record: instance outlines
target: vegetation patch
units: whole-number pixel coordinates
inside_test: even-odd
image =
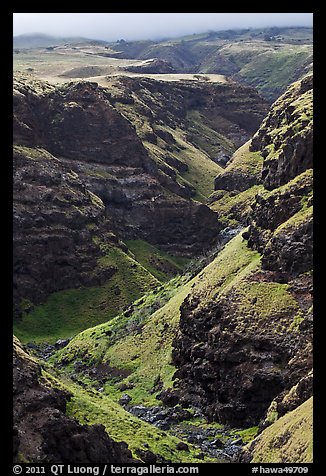
[[[229,172],[234,172],[238,174],[243,174],[257,177],[258,180],[260,180],[263,162],[263,157],[259,151],[253,152],[249,150],[250,140],[236,150],[227,166],[226,171]]]
[[[193,445],[188,444],[189,451],[180,451],[176,449],[181,440],[141,420],[127,412],[118,404],[114,402],[107,396],[93,390],[86,391],[76,384],[69,380],[62,377],[60,382],[46,371],[45,376],[51,386],[59,386],[59,388],[64,389],[71,393],[72,397],[67,404],[67,414],[76,419],[82,424],[103,424],[109,436],[116,441],[125,441],[128,445],[133,454],[133,458],[140,459],[137,450],[149,450],[163,459],[168,460],[174,463],[185,462],[199,462],[195,457],[201,451]],[[217,462],[212,458],[205,458],[206,462]]]
[[[287,319],[291,314],[299,309],[297,302],[290,293],[288,285],[275,282],[257,282],[246,279],[241,281],[241,286],[232,289],[236,292],[236,297],[238,304],[238,310],[239,316],[249,318],[250,315],[255,320],[263,320],[278,316]]]
[[[69,344],[56,355],[54,359],[58,364],[69,365],[73,368],[74,361],[81,360],[90,366],[102,362],[119,369],[125,369],[130,373],[128,377],[113,381],[109,379],[104,387],[106,392],[117,399],[123,394],[116,391],[123,383],[128,387],[127,393],[132,397],[131,404],[157,405],[156,395],[161,390],[157,388],[157,382],[161,382],[161,388],[167,388],[172,387],[175,368],[172,363],[172,342],[178,330],[180,314],[180,307],[186,297],[191,291],[199,294],[203,303],[224,290],[238,277],[248,273],[261,257],[258,253],[248,249],[244,240],[240,234],[228,243],[215,259],[195,277],[187,282],[187,278],[178,277],[144,297],[134,304],[134,312],[121,314],[110,321],[77,335]],[[155,301],[164,298],[160,293],[165,293],[170,299],[159,309],[155,311]]]
[[[232,227],[237,225],[240,223],[244,224],[247,220],[252,210],[252,206],[255,202],[255,196],[263,190],[263,185],[255,185],[240,193],[229,192],[225,191],[218,199],[210,204],[209,207],[213,210],[218,213],[219,221],[225,225],[225,227]],[[215,194],[211,195],[213,200]]]
[[[144,240],[129,240],[125,242],[137,261],[139,263],[145,267],[148,271],[160,281],[164,282],[170,279],[178,273],[181,273],[183,268],[190,260],[184,257],[172,256],[160,250]]]
[[[313,215],[313,206],[311,206],[307,208],[304,207],[295,214],[293,216],[283,223],[275,230],[274,235],[275,236],[279,235],[279,234],[288,232],[288,231],[293,229],[298,228],[309,220],[312,219]]]
[[[13,147],[13,151],[22,154],[25,158],[33,160],[43,160],[45,159],[58,161],[58,159],[54,157],[51,153],[46,150],[42,148],[32,147],[23,146],[19,145],[14,145]]]
[[[303,201],[307,201],[312,195],[312,191],[313,169],[308,169],[285,184],[271,191],[269,191],[264,189],[258,194],[265,198],[275,197],[279,201],[281,196],[288,194],[293,194],[301,190],[305,190],[307,192],[303,196]]]
[[[307,69],[311,68],[312,58],[312,47],[309,45],[296,46],[290,45],[285,45],[278,49],[273,49],[254,56],[251,60],[240,69],[239,74],[245,81],[254,86],[266,97],[271,100],[275,99],[281,92],[283,92],[290,83],[298,79],[298,71],[303,70],[302,65],[306,65]]]
[[[188,131],[189,129],[189,141],[194,144],[200,149],[207,153],[212,160],[217,159],[221,152],[230,156],[235,151],[235,147],[231,140],[227,139],[224,135],[215,130],[212,124],[211,127],[206,117],[198,111],[194,110],[190,110],[187,114],[187,118],[189,122]]]
[[[290,461],[293,463],[312,463],[313,459],[313,398],[311,397],[306,401],[294,410],[281,417],[270,426],[263,431],[246,449],[252,455],[251,463],[287,463]]]
[[[182,131],[176,131],[175,136],[182,147],[182,149],[178,155],[185,162],[189,169],[181,176],[186,180],[194,187],[197,193],[194,198],[200,201],[205,202],[214,189],[214,179],[223,169],[202,151],[198,149],[193,145],[186,141]]]
[[[44,303],[37,306],[30,312],[25,312],[21,320],[14,322],[14,332],[22,342],[54,342],[61,338],[72,337],[83,330],[111,319],[125,307],[151,289],[160,284],[147,270],[120,249],[116,247],[108,247],[107,253],[99,259],[98,267],[106,269],[110,267],[117,269],[110,279],[101,286],[84,287],[59,291],[50,295]]]
[[[230,434],[234,436],[234,437],[241,438],[242,442],[246,444],[252,441],[257,435],[259,429],[258,426],[254,426],[246,429],[235,429],[230,431]]]

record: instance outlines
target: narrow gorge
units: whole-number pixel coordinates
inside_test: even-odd
[[[219,52],[215,69],[223,65],[228,76],[205,80],[192,77],[173,79],[169,76],[192,69],[190,64],[178,65],[174,49],[173,60],[166,56],[166,45],[146,46],[159,57],[147,63],[146,54],[132,49],[123,73],[88,78],[72,77],[70,68],[62,82],[20,69],[14,73],[13,234],[14,358],[14,461],[18,463],[196,463],[312,463],[313,322],[313,76],[307,69],[308,56],[303,56],[294,81],[289,76],[286,89],[255,89],[255,81],[242,81],[233,65],[232,49],[250,47],[239,38],[226,49],[226,38]],[[62,54],[85,54],[84,50],[64,45]],[[194,42],[182,45],[195,55]],[[120,59],[128,46],[121,42]]]

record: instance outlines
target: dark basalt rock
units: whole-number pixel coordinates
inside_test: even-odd
[[[186,443],[182,442],[179,442],[176,447],[177,450],[180,451],[187,451],[187,452],[189,451],[189,447]]]
[[[308,209],[312,202],[312,192],[313,188],[312,173],[308,170],[287,184],[285,188],[275,189],[272,193],[261,196],[257,195],[251,218],[249,229],[245,236],[250,247],[259,251],[262,255],[262,264],[265,269],[282,272],[291,276],[295,276],[312,269],[313,255],[313,216]],[[306,211],[305,213],[302,203],[306,203]],[[303,218],[299,219],[301,214]]]
[[[13,223],[14,237],[13,244],[14,300],[17,318],[22,313],[21,302],[27,302],[23,310],[27,312],[32,309],[33,305],[45,299],[50,293],[64,289],[85,286],[100,285],[111,277],[118,270],[113,266],[97,269],[97,259],[104,254],[92,238],[99,234],[109,243],[116,245],[116,238],[110,230],[105,215],[104,206],[94,200],[79,177],[61,162],[44,150],[38,150],[21,147],[15,147],[13,156],[14,180],[13,194],[14,200],[14,212]]]
[[[313,219],[312,216],[298,226],[272,237],[264,250],[262,263],[265,269],[276,271],[281,270],[292,275],[296,275],[311,270],[313,263]]]
[[[28,461],[42,461],[48,463],[87,463],[91,464],[102,463],[130,463],[135,462],[126,443],[116,443],[106,433],[103,425],[81,425],[65,414],[67,401],[72,397],[69,393],[51,387],[42,378],[40,365],[26,354],[18,340],[14,338],[13,377],[13,397],[14,437],[13,454],[14,462],[19,462],[23,458]]]
[[[56,174],[45,166],[41,176],[29,166],[14,177],[19,201],[24,193],[25,201],[30,199],[33,191],[35,202],[42,198],[45,206],[55,204],[57,208],[52,212],[37,214],[35,205],[29,217],[34,227],[55,227],[65,221],[65,215],[70,208],[68,195],[61,197],[64,171],[73,170],[78,174],[81,194],[91,191],[101,198],[106,208],[99,215],[105,217],[109,229],[124,239],[145,239],[166,249],[190,255],[198,253],[213,244],[221,227],[214,212],[204,205],[189,199],[196,193],[192,186],[179,182],[176,178],[177,171],[183,173],[186,169],[185,164],[173,157],[158,164],[148,154],[131,121],[115,107],[111,92],[92,83],[72,83],[58,87],[48,86],[44,83],[17,81],[15,85],[14,130],[14,142],[24,146],[44,148],[61,159],[56,162]],[[90,233],[85,228],[91,220],[76,213],[70,228],[78,228],[80,237]],[[176,143],[171,133],[153,125],[153,134],[166,142],[167,146]],[[151,116],[157,107],[148,96],[143,103],[141,114]],[[144,83],[140,80],[129,85],[128,81],[122,81],[125,95]],[[38,189],[31,188],[29,182],[34,181],[37,174],[39,187],[50,187],[47,191],[43,188],[41,198]],[[76,262],[67,260],[67,265],[77,270],[80,276],[86,276],[87,270],[83,273]],[[167,89],[154,81],[145,82],[144,87]],[[185,118],[185,113],[181,96],[179,101],[173,100]],[[27,218],[17,215],[17,223],[24,228]],[[157,123],[163,120],[162,112],[164,104],[159,107]],[[74,247],[74,239],[66,237],[67,247]],[[96,251],[89,250],[86,255],[95,257]],[[58,283],[58,289],[64,289],[67,285]],[[95,249],[88,235],[86,241]],[[76,207],[80,204],[72,202]]]
[[[273,399],[280,415],[294,408],[310,396],[312,391],[310,374],[312,367],[312,319],[311,315],[312,295],[312,179],[312,123],[307,118],[311,110],[311,78],[307,78],[292,86],[274,105],[252,142],[252,150],[259,151],[265,154],[263,182],[267,190],[257,195],[250,218],[250,227],[243,235],[250,247],[259,251],[262,256],[262,270],[247,277],[250,282],[268,281],[279,283],[288,283],[288,288],[300,308],[299,316],[291,307],[285,309],[287,319],[282,322],[282,328],[275,329],[282,317],[271,311],[266,320],[255,327],[254,312],[245,319],[237,307],[237,293],[230,290],[221,297],[201,304],[201,297],[192,292],[181,305],[180,330],[173,343],[173,361],[177,368],[175,388],[169,392],[169,399],[176,398],[180,404],[199,406],[209,419],[235,426],[256,426],[264,417]],[[273,142],[277,153],[273,158],[266,158]],[[253,297],[252,306],[256,304],[257,298]],[[294,147],[287,147],[290,142]]]
[[[301,330],[300,335],[290,330],[277,334],[268,331],[278,322],[276,317],[270,316],[270,321],[264,330],[254,330],[249,322],[242,330],[234,331],[236,319],[233,307],[234,298],[230,292],[223,301],[211,302],[199,309],[196,300],[186,299],[181,307],[180,332],[173,343],[173,361],[178,369],[175,374],[177,380],[174,391],[169,392],[183,405],[197,405],[211,421],[215,420],[236,427],[256,426],[267,410],[271,401],[306,375],[311,368],[312,363],[307,352],[307,346],[311,340],[311,325]],[[308,301],[311,303],[311,294]]]
[[[284,184],[306,170],[313,167],[313,135],[312,112],[312,99],[313,79],[312,74],[289,87],[287,91],[274,103],[268,115],[251,142],[251,151],[261,151],[265,159],[262,174],[263,182],[266,189],[271,190]]]
[[[149,464],[153,464],[157,462],[158,458],[154,453],[149,450],[145,450],[137,449],[136,452],[143,462]]]

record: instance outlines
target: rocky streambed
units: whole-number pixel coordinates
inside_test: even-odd
[[[244,444],[246,443],[237,432],[237,430],[227,428],[216,423],[207,423],[203,414],[200,409],[196,408],[186,409],[178,405],[173,406],[159,405],[155,406],[133,405],[131,397],[125,392],[119,400],[120,405],[127,411],[138,418],[168,433],[177,437],[184,441],[179,443],[180,450],[187,451],[188,447],[187,443],[194,445],[198,448],[197,458],[200,460],[208,456],[224,462],[232,462],[241,451]],[[47,361],[51,355],[61,348],[65,347],[69,343],[70,339],[60,339],[54,344],[27,344],[28,350],[42,360]],[[80,379],[75,376],[70,376],[76,383],[81,384],[85,389],[86,385]],[[100,387],[97,389],[101,394],[104,388]]]
[[[228,429],[220,425],[212,423],[211,425],[205,422],[202,412],[198,409],[185,409],[178,405],[173,407],[159,406],[148,407],[141,405],[130,405],[131,400],[128,394],[124,394],[121,398],[119,402],[126,411],[164,431],[168,431],[171,434],[198,447],[201,452],[197,455],[198,459],[202,459],[206,456],[213,457],[226,462],[231,462],[239,453],[245,443],[239,434],[234,430]],[[186,443],[181,443],[182,449],[187,451],[188,447]],[[203,422],[202,427],[199,421]]]

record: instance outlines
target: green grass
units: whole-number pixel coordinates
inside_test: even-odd
[[[308,197],[312,196],[312,191],[313,169],[307,169],[302,173],[298,175],[294,178],[285,184],[273,190],[269,191],[265,189],[260,192],[260,195],[266,199],[273,197],[277,200],[281,196],[285,194],[294,194],[297,189],[305,188],[311,191],[308,191]],[[304,202],[307,195],[303,195]]]
[[[144,108],[150,111],[149,107],[156,107],[162,110],[163,104],[152,94],[142,92],[141,99],[134,94],[133,97],[135,105],[116,104],[120,112],[124,114],[136,129],[137,134],[142,141],[144,146],[153,160],[160,166],[166,167],[165,156],[168,154],[175,157],[188,166],[188,171],[181,174],[174,167],[169,166],[176,174],[176,181],[182,184],[187,183],[193,186],[196,191],[195,199],[204,203],[207,198],[214,190],[214,177],[223,170],[220,166],[211,160],[205,149],[211,148],[210,143],[217,140],[222,143],[227,149],[234,150],[230,141],[220,134],[214,132],[210,127],[202,125],[205,129],[205,133],[206,139],[202,133],[200,143],[194,145],[186,139],[189,130],[179,127],[173,128],[163,125],[159,122],[153,126],[148,117],[144,112]],[[148,133],[152,134],[159,130],[170,133],[174,140],[174,144],[168,144],[158,136],[157,143],[150,142],[145,138]],[[197,131],[197,122],[194,127]]]
[[[200,149],[191,143],[186,139],[186,133],[179,128],[173,129],[165,127],[166,131],[170,132],[173,136],[180,149],[176,153],[169,152],[169,155],[175,155],[177,159],[186,164],[188,168],[187,172],[179,173],[175,168],[177,182],[182,184],[187,183],[191,185],[196,191],[195,199],[202,202],[206,202],[207,198],[214,191],[214,179],[223,169],[208,156],[205,151]],[[161,161],[165,163],[164,158],[166,154],[165,150],[161,148],[160,144],[156,145],[145,141],[144,145],[154,160],[159,163]]]
[[[297,302],[289,291],[289,285],[275,282],[256,282],[251,280],[247,275],[232,288],[232,296],[234,307],[234,316],[237,320],[238,325],[238,329],[243,329],[247,332],[265,332],[284,333],[292,330],[293,324],[293,320],[299,311],[299,307]],[[274,322],[272,326],[269,325]]]
[[[289,231],[289,229],[298,228],[303,224],[313,217],[313,206],[311,206],[307,208],[305,207],[301,208],[299,211],[286,221],[279,226],[274,232],[274,236],[276,236],[282,233],[285,233]]]
[[[209,196],[214,190],[214,178],[224,169],[211,160],[205,152],[197,148],[185,140],[184,133],[179,129],[174,132],[174,136],[182,148],[178,155],[182,161],[186,163],[189,169],[181,176],[186,180],[194,187],[197,193],[194,198],[200,201],[205,202]]]
[[[266,118],[263,124],[267,130],[265,140],[266,145],[263,152],[266,156],[266,160],[273,160],[277,161],[284,148],[287,147],[289,135],[294,144],[296,141],[305,140],[306,134],[311,131],[313,123],[313,90],[310,89],[301,94],[301,82],[297,81],[290,86],[285,94],[280,97],[273,105],[273,114],[277,119],[277,127],[274,123],[276,118],[272,122],[272,127],[267,125]],[[290,111],[290,117],[283,111]]]
[[[142,265],[154,276],[160,281],[164,282],[170,279],[175,275],[182,272],[185,265],[189,263],[190,259],[188,258],[176,256],[172,256],[167,253],[160,250],[144,240],[128,240],[125,242],[137,261]]]
[[[82,424],[103,424],[109,436],[116,441],[125,441],[128,445],[133,454],[134,458],[139,459],[136,450],[149,450],[165,459],[175,463],[193,463],[199,461],[194,457],[201,451],[188,443],[189,452],[176,450],[177,444],[182,440],[145,422],[132,415],[126,411],[118,404],[112,401],[109,397],[94,390],[87,391],[83,389],[78,385],[63,377],[59,380],[47,372],[42,373],[51,386],[66,390],[73,395],[67,406],[67,414],[76,419]],[[209,462],[218,462],[208,456],[204,461]],[[145,448],[144,443],[148,445]]]
[[[180,281],[180,286],[172,292],[170,300],[155,312],[148,312],[139,320],[139,313],[142,309],[136,309],[135,313],[128,317],[122,314],[110,321],[92,329],[88,329],[74,338],[69,345],[57,354],[56,359],[67,364],[80,359],[88,363],[110,362],[110,366],[120,369],[128,370],[131,374],[118,382],[109,382],[105,390],[117,399],[120,395],[114,390],[119,382],[134,385],[128,392],[134,405],[140,403],[150,405],[157,404],[156,392],[152,392],[155,380],[160,377],[165,388],[171,387],[173,383],[172,377],[175,371],[171,358],[172,342],[178,330],[180,314],[180,307],[187,295],[191,292],[200,293],[202,304],[218,296],[241,277],[247,274],[259,262],[260,254],[248,249],[240,234],[239,235],[228,243],[216,259],[194,278],[185,284]],[[146,301],[142,304],[146,307]],[[148,299],[152,299],[149,294]]]
[[[245,444],[246,444],[252,441],[256,436],[258,432],[258,427],[256,426],[245,429],[239,430],[232,430],[230,433],[230,434],[235,436],[236,437],[240,437]]]
[[[25,158],[32,160],[40,160],[40,161],[45,159],[57,161],[58,163],[58,159],[56,158],[49,152],[45,149],[38,147],[33,147],[33,148],[25,146],[19,145],[14,145],[13,147],[13,151],[19,153],[23,154]],[[78,175],[71,171],[68,173],[72,175],[75,177]]]
[[[248,141],[236,150],[226,168],[222,173],[230,172],[246,174],[260,178],[263,162],[263,158],[260,152],[253,152],[249,150],[250,141]]]
[[[200,42],[195,47],[201,57],[201,62],[200,69],[201,73],[218,71],[229,76],[235,73],[242,77],[244,81],[257,88],[262,95],[270,101],[274,101],[286,88],[291,83],[300,78],[298,77],[311,69],[312,57],[313,49],[311,44],[289,44],[293,41],[291,35],[288,35],[288,45],[286,41],[279,42],[269,42],[263,41],[261,36],[257,39],[243,36],[243,41],[236,41],[232,40],[226,43],[216,42],[214,48],[214,42]]]
[[[227,139],[226,137],[209,126],[207,118],[197,110],[190,110],[187,114],[187,119],[189,122],[188,129],[191,135],[191,142],[197,146],[200,149],[207,153],[210,158],[215,158],[219,152],[226,152],[231,155],[235,150],[235,147],[231,140]]]
[[[231,192],[225,192],[220,198],[209,205],[211,209],[218,213],[219,221],[226,226],[235,226],[240,223],[244,223],[248,217],[252,210],[251,207],[255,202],[255,196],[263,190],[263,185],[256,185],[246,190],[235,195]]]
[[[266,97],[273,100],[283,91],[284,91],[289,84],[298,79],[298,72],[302,69],[302,65],[312,61],[312,47],[309,45],[286,45],[277,50],[267,51],[255,56],[246,64],[241,68],[239,74],[250,84],[254,86]]]
[[[259,152],[252,152],[249,150],[250,142],[249,140],[235,152],[232,157],[226,168],[217,177],[222,179],[221,185],[216,185],[218,189],[213,192],[209,199],[211,209],[218,213],[219,219],[225,226],[235,226],[239,223],[246,223],[251,211],[251,207],[254,203],[256,194],[264,190],[262,185],[257,185],[260,181],[263,162],[263,158]],[[223,184],[227,190],[223,190]]]
[[[76,289],[70,289],[57,292],[50,295],[44,303],[35,307],[31,312],[23,314],[22,319],[14,323],[14,332],[22,342],[54,342],[60,338],[71,337],[85,329],[112,319],[125,306],[132,303],[146,292],[160,284],[147,270],[116,246],[107,249],[106,255],[98,259],[98,267],[106,268],[112,267],[117,269],[113,277],[101,286],[83,287]]]
[[[85,423],[85,416],[89,423],[100,422],[106,424],[109,433],[116,438],[127,441],[134,451],[141,441],[150,442],[150,449],[174,461],[182,456],[171,453],[172,440],[165,440],[165,450],[157,446],[161,440],[152,434],[143,432],[151,431],[131,415],[127,417],[117,402],[123,393],[128,393],[132,399],[130,404],[158,405],[156,398],[158,391],[154,386],[159,379],[165,388],[172,388],[175,369],[171,359],[172,343],[179,328],[180,307],[187,296],[199,298],[198,307],[206,306],[224,296],[231,300],[233,318],[236,325],[235,331],[254,333],[263,333],[270,330],[270,321],[275,332],[289,332],[294,316],[298,314],[298,305],[289,292],[288,285],[273,282],[255,281],[253,277],[256,271],[261,271],[260,254],[248,248],[245,240],[239,235],[229,242],[214,260],[195,277],[187,282],[180,276],[149,293],[134,304],[134,311],[130,314],[122,313],[109,321],[80,333],[64,348],[51,358],[51,365],[65,364],[64,373],[69,374],[73,369],[74,362],[80,360],[91,368],[105,362],[117,370],[128,372],[127,376],[106,378],[103,386],[105,391],[99,395],[89,377],[78,375],[88,386],[88,391],[78,389],[69,406],[69,413]],[[256,435],[257,428],[235,430],[230,436],[241,437],[246,443]],[[156,300],[162,299],[164,292],[168,301],[157,310],[152,309]],[[204,422],[196,419],[187,423],[202,426]],[[128,385],[128,390],[121,391],[119,386],[123,383]],[[216,429],[221,427],[216,421]]]
[[[262,432],[247,448],[252,455],[251,463],[290,463],[294,464],[303,463],[313,463],[313,398],[311,397],[293,411],[289,412],[280,418]]]

